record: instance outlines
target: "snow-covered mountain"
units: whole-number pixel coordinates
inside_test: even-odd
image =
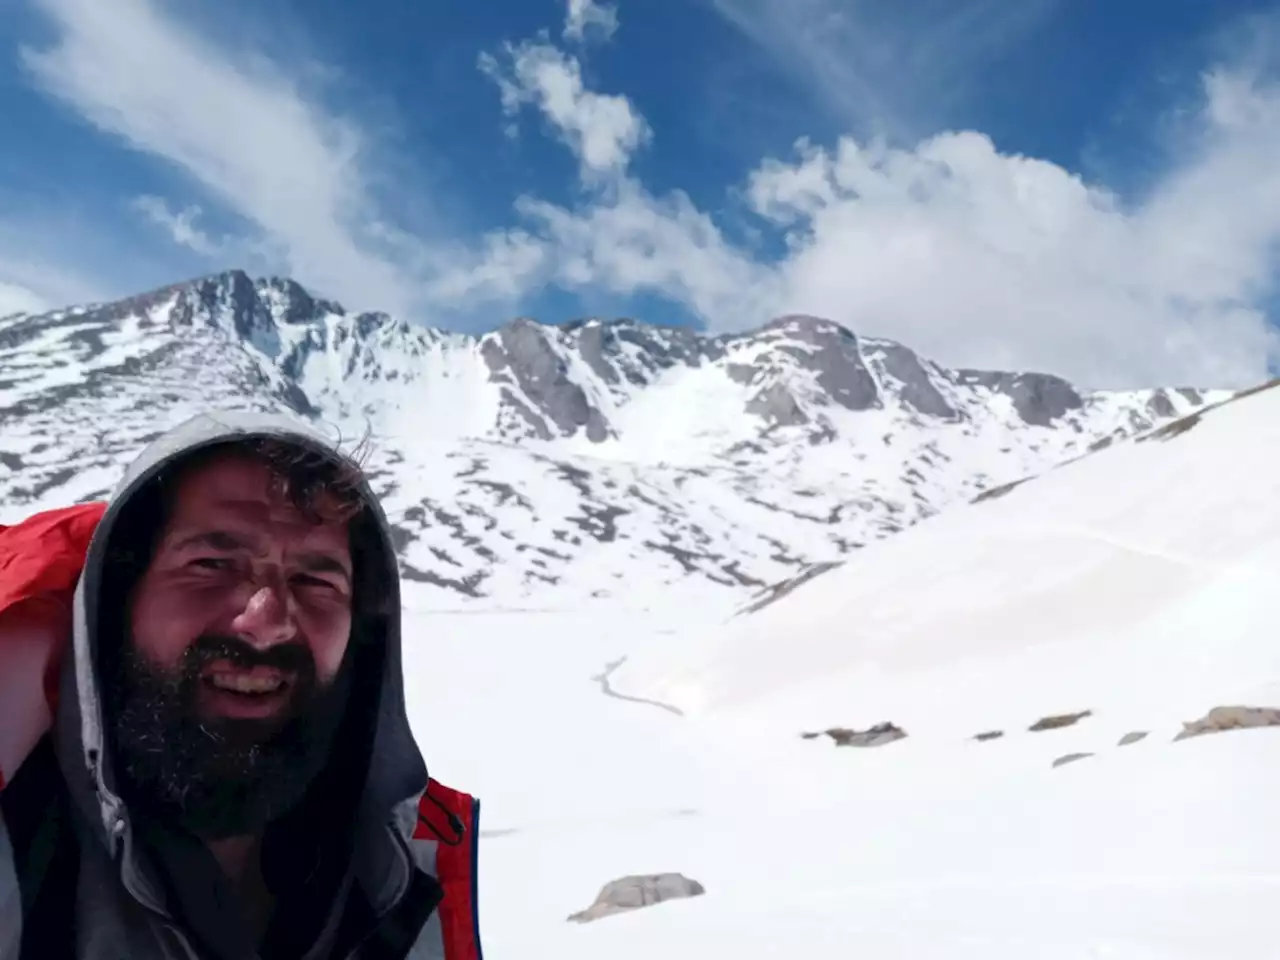
[[[860,336],[822,318],[789,315],[749,333],[717,336],[632,321],[584,320],[552,327],[521,318],[481,337],[438,331],[378,313],[351,314],[286,279],[257,279],[231,271],[113,303],[0,319],[0,521],[37,509],[105,495],[127,459],[146,441],[194,412],[215,408],[278,409],[321,422],[352,443],[371,431],[375,444],[371,467],[401,540],[405,576],[464,596],[508,601],[535,593],[549,601],[622,594],[638,597],[682,580],[750,591],[793,576],[992,488],[1196,409],[1220,395],[1185,388],[1092,393],[1045,374],[943,369],[896,342]]]
[[[422,601],[406,634],[430,639],[409,649],[410,714],[439,774],[484,791],[488,828],[481,854],[487,956],[617,960],[802,957],[806,960],[1216,960],[1277,957],[1280,917],[1274,907],[1280,836],[1272,827],[1280,781],[1280,645],[1275,642],[1275,585],[1280,576],[1280,383],[1046,473],[1004,495],[954,509],[868,548],[754,612],[719,613],[702,604],[619,618],[602,631],[598,608],[549,613],[436,614]],[[614,877],[676,870],[705,886],[706,894],[581,927],[564,922]],[[908,735],[876,747],[835,746],[834,737],[803,735],[832,728],[866,729],[887,721]],[[584,682],[605,661],[616,664],[601,687]]]

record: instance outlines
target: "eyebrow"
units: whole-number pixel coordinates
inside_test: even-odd
[[[181,550],[194,546],[204,546],[217,550],[226,551],[250,549],[251,545],[245,540],[225,531],[212,530],[214,531],[202,531],[179,539],[174,545],[174,549]]]
[[[175,543],[173,549],[180,551],[196,546],[202,546],[224,552],[253,550],[253,544],[243,538],[223,530],[202,531],[180,539]],[[296,558],[303,569],[312,573],[328,573],[340,575],[350,584],[353,574],[346,564],[330,554],[311,551],[299,553]]]
[[[346,565],[334,557],[321,553],[305,553],[299,556],[300,565],[310,573],[330,573],[342,576],[349,584],[352,576]]]

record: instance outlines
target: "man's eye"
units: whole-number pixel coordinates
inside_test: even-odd
[[[293,577],[294,582],[300,586],[308,588],[337,589],[336,585],[330,581],[323,578],[304,574]]]
[[[232,568],[232,561],[226,558],[212,557],[195,558],[190,565],[201,569],[220,571]]]

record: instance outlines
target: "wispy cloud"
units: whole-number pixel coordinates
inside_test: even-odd
[[[596,34],[602,39],[610,39],[618,28],[618,19],[616,7],[591,0],[567,0],[566,18],[563,35],[566,40],[583,42],[589,34]]]
[[[18,312],[35,313],[71,304],[103,300],[114,292],[110,286],[88,276],[75,262],[80,249],[67,249],[65,244],[51,243],[43,225],[17,220],[0,220],[0,316]]]
[[[377,231],[382,216],[367,186],[368,140],[357,124],[310,99],[295,78],[263,59],[235,58],[228,50],[211,47],[194,31],[164,13],[150,0],[35,0],[57,29],[56,40],[48,47],[24,49],[22,58],[39,85],[105,132],[117,136],[136,149],[164,159],[189,175],[209,196],[251,225],[282,256],[284,269],[324,285],[330,293],[364,304],[376,297],[387,308],[403,312],[420,304],[421,283],[403,261],[379,246]]]
[[[907,139],[931,128],[939,113],[968,91],[976,67],[1001,52],[1044,20],[1062,0],[923,0],[911,3],[867,3],[860,0],[705,0],[720,16],[760,48],[782,70],[813,91],[847,129]]]
[[[1051,162],[999,152],[988,138],[972,130],[934,135],[906,148],[848,135],[825,147],[801,140],[792,157],[765,160],[751,173],[741,193],[752,217],[784,237],[787,252],[779,259],[762,257],[733,240],[682,192],[657,197],[617,163],[611,186],[567,207],[529,196],[520,201],[521,248],[531,259],[538,250],[539,274],[568,289],[657,294],[684,304],[714,330],[743,329],[783,312],[802,311],[829,317],[865,333],[894,337],[947,364],[1058,371],[1087,384],[1118,386],[1159,383],[1240,384],[1260,379],[1280,360],[1280,338],[1265,314],[1266,299],[1276,288],[1280,225],[1280,91],[1259,73],[1228,64],[1205,75],[1203,101],[1191,109],[1197,120],[1167,172],[1137,207],[1126,208],[1108,191]],[[640,116],[627,98],[615,95],[628,116]]]
[[[696,207],[686,194],[677,191],[660,198],[629,177],[591,202],[573,210],[526,196],[517,205],[542,249],[545,273],[558,284],[570,290],[605,290],[616,294],[657,293],[686,306],[714,330],[743,329],[775,316],[784,302],[775,271],[731,244],[710,216]]]
[[[51,304],[33,291],[25,287],[0,281],[0,318],[19,313],[37,313],[51,308]]]
[[[215,240],[197,226],[196,222],[203,214],[199,206],[191,205],[179,211],[173,211],[165,199],[151,195],[144,195],[135,199],[134,206],[147,220],[165,230],[175,243],[204,256],[217,256],[225,250],[225,245]]]
[[[478,67],[498,84],[504,111],[508,117],[515,117],[524,105],[534,105],[578,159],[583,180],[593,181],[619,173],[626,168],[634,151],[650,140],[651,130],[626,97],[596,93],[585,87],[579,62],[546,41],[527,41],[516,45],[506,44],[501,59],[487,53],[481,54]]]

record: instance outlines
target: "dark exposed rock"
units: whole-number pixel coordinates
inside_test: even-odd
[[[993,500],[1007,495],[1032,478],[1026,477],[990,489],[983,492],[976,496],[972,502],[976,504]]]
[[[805,583],[822,574],[842,565],[841,561],[814,563],[797,576],[768,587],[749,604],[739,611],[739,615],[755,612],[773,603],[792,592]]]
[[[958,419],[958,413],[940,392],[930,376],[930,372],[923,361],[911,350],[900,344],[890,341],[873,341],[876,356],[883,375],[897,382],[897,392],[904,406],[921,415],[949,420]]]
[[[590,404],[581,386],[570,379],[566,363],[547,341],[543,328],[532,320],[518,319],[483,340],[482,355],[492,373],[510,372],[523,393],[536,407],[536,416],[551,421],[560,435],[569,436],[583,427],[589,440],[598,442],[607,438],[609,430],[602,414]],[[545,425],[539,434],[548,440],[551,434]]]
[[[807,423],[809,419],[792,394],[781,383],[776,383],[759,391],[749,399],[746,405],[746,411],[760,417],[769,423],[780,426],[793,426]]]
[[[958,370],[955,375],[961,384],[983,386],[1012,399],[1015,408],[1022,420],[1031,425],[1048,426],[1068,412],[1082,408],[1084,400],[1071,384],[1061,378],[1046,374]]]
[[[1091,452],[1098,452],[1111,446],[1115,439],[1113,436],[1104,436],[1092,442],[1087,449]]]
[[[1039,732],[1063,728],[1074,725],[1082,719],[1092,716],[1090,709],[1077,713],[1046,716],[1037,721],[1029,727],[1029,732]]]
[[[592,370],[603,380],[608,383],[620,383],[619,374],[606,358],[606,349],[612,348],[614,339],[610,330],[603,324],[595,324],[583,328],[579,337],[579,352]]]
[[[850,410],[859,411],[879,408],[883,405],[875,379],[865,364],[855,334],[833,322],[806,316],[781,316],[763,329],[785,332],[789,339],[808,345],[810,349],[803,351],[787,348],[797,365],[814,373],[816,381],[823,392],[833,402]]]
[[[1157,390],[1147,404],[1148,413],[1153,417],[1161,419],[1176,416],[1177,410],[1165,390]]]
[[[414,582],[424,583],[451,590],[465,596],[475,598],[480,596],[479,587],[487,575],[484,571],[478,571],[461,578],[447,578],[429,570],[423,570],[403,561],[401,561],[401,574],[404,579]]]
[[[1092,757],[1093,753],[1082,752],[1063,755],[1054,760],[1052,766],[1056,768],[1087,758]]]
[[[1173,439],[1187,433],[1201,422],[1201,413],[1199,411],[1164,425],[1157,429],[1139,438],[1139,442],[1147,442],[1153,440],[1165,441]]]

